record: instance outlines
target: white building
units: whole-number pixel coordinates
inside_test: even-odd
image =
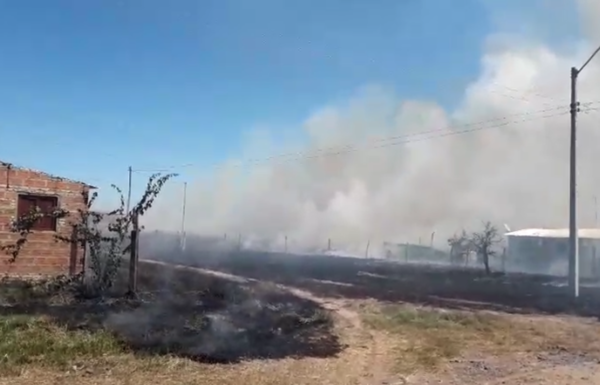
[[[505,234],[507,242],[506,262],[507,270],[520,271],[531,273],[548,274],[565,276],[568,272],[569,236],[569,229],[523,229]],[[580,278],[600,278],[600,229],[578,229],[579,240]]]

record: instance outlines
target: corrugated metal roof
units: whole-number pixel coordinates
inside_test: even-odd
[[[524,229],[511,232],[504,234],[507,236],[525,236],[534,237],[557,238],[569,238],[569,229],[566,228],[562,229],[539,229],[533,228],[531,229]],[[588,229],[578,229],[578,236],[581,238],[596,239],[600,239],[600,229],[594,228]]]

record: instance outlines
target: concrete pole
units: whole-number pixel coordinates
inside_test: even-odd
[[[570,156],[569,203],[569,275],[568,280],[570,293],[576,299],[579,295],[579,257],[577,215],[577,187],[576,183],[577,179],[577,169],[576,165],[577,157],[577,115],[579,107],[577,100],[577,79],[579,71],[576,67],[571,67],[571,95],[570,112],[571,116],[570,123]]]
[[[577,100],[577,82],[578,76],[600,51],[600,45],[579,69],[571,67],[571,95],[570,112],[571,116],[570,125],[570,165],[569,196],[570,196],[569,213],[569,289],[574,298],[579,297],[579,261],[577,217],[577,200],[576,179],[577,140],[577,114],[579,111],[579,103]]]
[[[185,221],[186,217],[187,195],[187,182],[184,182],[183,189],[183,202],[182,207],[181,228],[181,251],[185,251],[186,246],[186,242]]]
[[[126,205],[126,213],[124,214],[128,214],[130,209],[131,198],[132,188],[132,168],[130,165],[128,168],[128,189]]]

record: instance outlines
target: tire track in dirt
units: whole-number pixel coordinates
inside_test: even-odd
[[[362,373],[360,373],[361,384],[368,385],[393,385],[406,383],[404,380],[398,380],[390,381],[388,360],[389,354],[389,349],[385,343],[386,337],[380,333],[370,330],[364,326],[359,313],[351,309],[343,300],[318,297],[307,291],[292,287],[277,285],[278,287],[302,298],[308,299],[320,304],[325,309],[335,314],[347,322],[349,327],[344,330],[346,337],[350,337],[349,349],[360,346],[364,347],[363,357],[354,361],[353,366],[358,362],[362,363]]]
[[[566,364],[531,370],[496,379],[484,383],[484,385],[498,385],[503,384],[526,385],[553,385],[557,384],[574,385],[600,385],[600,366],[596,363],[587,363],[585,364]]]

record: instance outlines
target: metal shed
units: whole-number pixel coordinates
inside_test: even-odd
[[[566,276],[568,269],[568,261],[569,247],[568,243],[569,229],[523,229],[505,234],[507,242],[507,267],[513,270],[522,271],[531,273],[548,274]],[[600,229],[578,229],[580,264],[580,277],[585,278],[598,278],[600,274],[599,256],[600,250]]]

